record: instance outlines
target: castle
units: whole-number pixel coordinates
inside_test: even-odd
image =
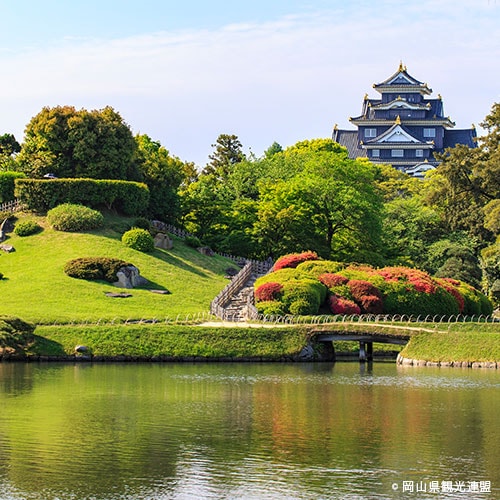
[[[449,117],[445,117],[442,99],[440,95],[436,98],[425,98],[432,94],[432,89],[409,74],[406,67],[401,62],[397,72],[384,81],[372,86],[380,95],[379,99],[371,99],[365,95],[360,116],[350,118],[350,122],[356,126],[358,130],[340,130],[335,125],[332,137],[334,141],[347,148],[350,158],[365,157],[375,163],[385,163],[416,177],[423,177],[426,171],[434,168],[439,164],[434,155],[459,144],[475,147],[476,131],[474,127],[467,129],[454,129],[455,124]]]

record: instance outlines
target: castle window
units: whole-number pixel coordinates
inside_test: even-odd
[[[367,128],[366,130],[365,128],[364,134],[365,138],[375,138],[376,136],[376,129],[374,128]]]
[[[415,154],[416,157],[423,157],[423,150],[421,149],[416,149]]]
[[[391,151],[391,156],[394,157],[404,157],[404,150],[400,149],[394,149],[392,150]]]
[[[436,130],[433,128],[424,128],[423,130],[423,134],[424,138],[432,138],[436,137]]]
[[[380,150],[378,149],[373,149],[372,152],[372,156],[373,158],[377,158],[380,157]]]

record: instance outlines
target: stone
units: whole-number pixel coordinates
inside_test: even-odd
[[[118,293],[112,292],[105,292],[105,295],[109,297],[116,298],[123,298],[132,297],[132,294],[123,292]]]
[[[161,248],[159,249],[169,250],[173,248],[173,241],[166,233],[158,232],[154,238],[154,244],[155,248]]]
[[[7,253],[11,253],[15,251],[15,248],[11,245],[7,245],[4,244],[0,245],[0,250],[1,250]]]
[[[157,294],[163,294],[167,295],[172,293],[168,290],[164,289],[165,290],[151,289],[150,292]]]
[[[198,252],[202,254],[203,255],[209,256],[211,257],[215,255],[215,253],[211,248],[207,246],[205,246],[197,248]]]
[[[89,350],[88,346],[82,345],[77,345],[75,348],[75,352],[78,353],[84,354],[89,352]]]
[[[114,286],[121,288],[125,288],[129,289],[145,285],[148,281],[143,277],[141,276],[138,268],[131,265],[120,268],[116,274],[118,281],[113,283]]]

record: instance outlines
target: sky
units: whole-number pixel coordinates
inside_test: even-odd
[[[204,168],[219,134],[237,134],[245,153],[260,156],[275,141],[284,147],[306,139],[331,137],[333,126],[352,129],[348,118],[360,114],[363,96],[378,97],[372,86],[394,74],[402,60],[411,75],[433,88],[433,98],[441,94],[446,112],[460,129],[479,124],[500,99],[500,0],[256,0],[242,2],[235,0],[0,0],[0,134],[11,133],[22,143],[26,124],[46,106],[70,105],[90,110],[112,106],[135,133],[146,134],[178,157]]]

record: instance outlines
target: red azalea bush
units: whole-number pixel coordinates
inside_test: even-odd
[[[356,301],[360,300],[364,296],[375,296],[381,298],[383,297],[380,291],[376,286],[369,282],[364,280],[355,280],[353,279],[348,282],[348,286],[353,297]]]
[[[335,286],[346,284],[349,280],[349,279],[339,274],[333,273],[326,273],[322,274],[318,277],[319,281],[329,288],[331,288]]]
[[[440,278],[442,279],[437,279],[438,283],[449,293],[454,297],[457,303],[460,314],[464,311],[465,303],[464,298],[460,292],[457,288],[460,283],[459,281],[447,278]]]
[[[273,270],[276,271],[285,268],[296,268],[300,263],[311,260],[318,260],[318,255],[314,252],[310,251],[306,251],[306,252],[290,254],[284,256],[278,259],[273,266]]]
[[[383,303],[382,298],[374,295],[364,295],[359,299],[359,304],[363,313],[372,314],[383,314]]]
[[[261,302],[264,301],[271,301],[278,300],[280,297],[283,289],[283,285],[279,283],[275,282],[267,282],[258,287],[255,291],[255,296],[256,300]]]
[[[361,310],[359,306],[354,302],[344,298],[333,295],[328,298],[328,304],[330,309],[333,314],[346,315],[351,315],[360,314]]]
[[[260,310],[269,308],[275,310],[271,303],[280,304],[284,313],[299,314],[317,314],[323,304],[334,314],[392,314],[422,316],[451,316],[461,313],[465,315],[488,315],[492,313],[493,305],[482,293],[463,282],[451,279],[435,279],[423,271],[402,266],[396,266],[377,269],[367,265],[346,265],[338,262],[320,260],[314,252],[304,252],[300,254],[291,254],[278,259],[273,272],[258,279],[255,285],[257,304]],[[327,290],[330,296],[325,301]]]

